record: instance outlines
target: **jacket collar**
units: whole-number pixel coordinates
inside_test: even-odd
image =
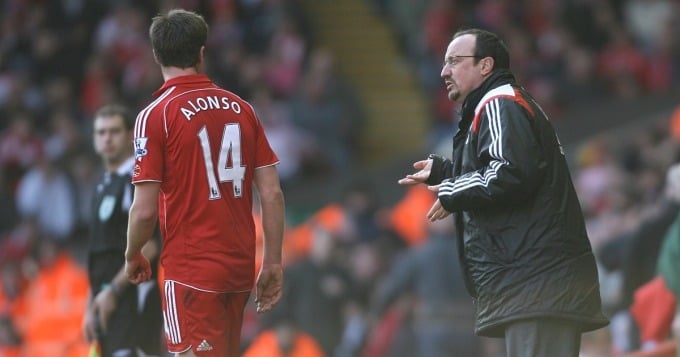
[[[515,76],[508,70],[496,70],[485,80],[484,80],[480,86],[468,94],[462,105],[461,116],[461,120],[459,124],[459,128],[463,129],[463,128],[467,129],[474,116],[475,109],[485,95],[491,90],[506,84],[515,84]]]

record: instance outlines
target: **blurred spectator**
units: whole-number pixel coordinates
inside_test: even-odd
[[[79,357],[87,354],[87,346],[82,338],[81,325],[88,297],[88,282],[86,274],[82,267],[76,263],[68,252],[56,242],[50,239],[41,239],[36,248],[35,262],[30,262],[35,265],[29,269],[30,282],[25,291],[23,310],[17,314],[16,324],[24,340],[22,351],[24,356],[48,357],[57,355],[67,357]]]
[[[673,222],[678,213],[679,206],[672,193],[677,183],[669,173],[665,183],[655,180],[642,184],[649,179],[641,179],[650,173],[649,168],[642,167],[635,170],[635,180],[638,184],[639,193],[649,189],[645,200],[635,199],[635,204],[614,213],[622,222],[627,221],[627,231],[610,227],[606,243],[602,245],[598,251],[598,259],[607,271],[620,271],[622,278],[618,299],[608,304],[612,314],[612,340],[613,348],[616,353],[625,353],[640,348],[640,342],[637,336],[637,326],[629,310],[638,297],[636,292],[652,280],[656,275],[657,258],[667,231]],[[612,210],[617,205],[612,205],[598,214],[600,216]],[[649,155],[654,155],[653,145],[647,149]],[[646,152],[638,147],[637,152]],[[666,190],[658,189],[664,185]],[[658,140],[656,145],[664,141]],[[635,222],[631,226],[630,221]]]
[[[677,10],[678,3],[670,0],[628,0],[623,2],[623,11],[624,19],[628,29],[631,33],[636,44],[646,53],[650,53],[656,50],[660,36],[666,26],[673,18]]]
[[[9,318],[9,319],[16,318],[18,312],[21,308],[22,298],[26,288],[28,281],[21,271],[20,260],[10,260],[5,257],[1,266],[0,267],[0,276],[1,280],[0,289],[0,315]]]
[[[474,335],[474,310],[464,285],[458,255],[453,224],[452,220],[441,220],[428,225],[428,238],[422,246],[411,248],[398,257],[381,285],[371,310],[375,319],[382,316],[389,307],[401,297],[409,293],[414,294],[413,317],[413,328],[416,339],[416,355],[422,356],[441,357],[454,355],[477,356],[481,354],[481,339]]]
[[[588,143],[584,145],[580,149],[577,157],[579,169],[575,176],[575,185],[578,191],[581,195],[580,200],[586,215],[592,214],[596,214],[608,208],[607,196],[609,188],[616,185],[621,176],[618,172],[609,153],[610,149],[607,142],[601,138],[594,138]]]
[[[342,234],[339,238],[349,243],[368,242],[372,242],[380,238],[381,231],[386,228],[380,218],[380,214],[382,209],[379,195],[376,187],[370,180],[365,179],[360,181],[352,182],[344,189],[342,197],[342,205],[345,215],[345,227]]]
[[[597,63],[598,73],[603,79],[610,89],[614,94],[623,98],[631,98],[641,93],[645,88],[645,81],[647,74],[648,67],[644,55],[640,49],[634,46],[629,34],[623,29],[616,27],[612,29],[612,39],[602,50],[598,55]]]
[[[415,69],[424,89],[432,100],[434,123],[432,130],[436,133],[442,131],[437,124],[444,123],[456,116],[441,95],[442,86],[438,76],[441,60],[438,53],[430,51],[440,38],[447,38],[458,28],[479,27],[498,31],[511,47],[511,66],[521,84],[530,89],[541,104],[557,114],[556,120],[564,110],[615,96],[626,98],[676,88],[680,82],[680,71],[674,70],[679,61],[677,37],[680,29],[677,25],[678,4],[667,0],[592,1],[578,0],[567,1],[537,0],[515,2],[493,0],[487,1],[426,1],[414,6],[407,0],[389,3],[385,9],[386,15],[396,29],[397,37],[405,43],[401,51]],[[433,140],[439,139],[433,134]]]
[[[69,178],[62,169],[57,166],[52,157],[43,157],[36,166],[32,168],[23,176],[18,185],[16,196],[17,208],[22,218],[35,218],[42,232],[52,239],[63,241],[69,239],[74,230],[76,222],[76,204],[72,184]]]
[[[413,186],[408,188],[401,199],[393,205],[392,209],[389,215],[390,224],[394,229],[406,242],[410,246],[417,246],[422,244],[427,240],[428,234],[428,226],[427,213],[436,198],[433,192],[424,187],[418,186]]]
[[[18,263],[19,264],[26,259],[27,259],[35,247],[41,235],[39,224],[34,220],[30,218],[21,220],[2,240],[0,247],[0,262]]]
[[[678,216],[666,234],[661,247],[658,260],[657,269],[658,275],[662,277],[667,288],[675,297],[676,301],[680,301],[680,216]],[[676,201],[680,201],[680,172],[680,166],[676,165],[669,171],[669,180],[673,180],[674,184],[669,186],[669,189],[673,191],[668,194]],[[675,318],[676,325],[680,321],[677,314],[680,310],[680,302],[675,309],[676,313]],[[673,333],[675,338],[679,337],[677,328]]]
[[[49,120],[49,134],[44,141],[44,151],[55,161],[63,162],[63,160],[68,159],[78,151],[82,149],[82,139],[80,129],[77,125],[77,123],[68,110],[64,108],[59,108],[52,113]]]
[[[677,69],[674,74],[674,67],[677,66],[680,60],[680,47],[677,39],[676,20],[670,21],[664,23],[661,27],[661,31],[657,34],[657,38],[655,39],[654,50],[648,52],[647,57],[648,57],[649,67],[646,80],[646,85],[649,91],[654,92],[659,92],[671,90],[677,81]]]
[[[75,230],[79,233],[84,233],[88,228],[93,212],[91,207],[92,203],[93,195],[98,178],[97,164],[93,156],[90,152],[79,152],[69,159],[67,169],[69,177],[72,178],[73,186],[77,188],[75,191],[76,219],[76,225]],[[83,237],[88,236],[85,233]]]
[[[5,233],[12,229],[18,220],[18,214],[14,198],[14,193],[10,192],[10,188],[5,179],[5,171],[0,170],[0,202],[4,203],[0,207],[0,237],[4,236]]]
[[[595,60],[592,52],[582,45],[570,43],[564,52],[564,66],[565,64],[564,72],[559,80],[561,84],[558,89],[562,102],[571,103],[575,105],[588,105],[595,102],[601,98],[603,91],[595,77]]]
[[[147,51],[146,46],[146,14],[138,8],[133,6],[126,2],[115,2],[110,10],[103,19],[100,20],[94,34],[94,42],[97,52],[101,53],[106,56],[109,55],[114,62],[114,68],[122,66],[131,61],[136,57]]]
[[[305,56],[306,46],[305,42],[298,32],[294,22],[284,19],[276,27],[272,35],[270,48],[268,56],[269,60],[266,66],[266,78],[269,85],[277,96],[287,97],[291,94],[298,83],[303,69],[303,61]]]
[[[288,107],[281,101],[274,98],[268,88],[264,87],[258,87],[252,94],[251,102],[262,123],[272,148],[281,161],[277,167],[282,184],[286,185],[299,178],[301,171],[313,153],[314,140],[311,134],[296,127],[291,122]]]
[[[80,86],[79,104],[84,116],[88,117],[92,117],[97,109],[103,106],[105,103],[114,102],[115,89],[110,68],[112,65],[109,59],[101,54],[95,53],[85,60],[85,68],[84,77]]]
[[[7,357],[21,357],[21,339],[12,322],[9,318],[2,316],[0,319],[0,356]]]
[[[272,319],[276,316],[287,315],[299,329],[311,335],[318,343],[327,356],[332,356],[339,343],[344,324],[343,313],[352,296],[353,284],[346,269],[336,261],[336,239],[328,232],[318,226],[313,235],[311,250],[309,256],[288,266],[284,273],[284,288],[282,300],[272,312]]]
[[[314,339],[309,334],[299,330],[291,320],[284,318],[274,323],[272,327],[261,332],[244,352],[243,357],[322,357],[326,356]]]
[[[444,54],[450,40],[449,30],[459,26],[461,13],[457,7],[457,3],[449,0],[433,0],[431,5],[424,11],[422,22],[424,26],[423,33],[426,53],[435,56],[440,56],[443,52]]]
[[[37,163],[42,154],[42,140],[34,133],[33,123],[28,113],[24,112],[15,112],[11,115],[9,127],[0,134],[0,164],[6,183],[13,193],[19,180],[27,170]]]
[[[670,334],[672,322],[675,316],[678,293],[678,261],[677,257],[680,238],[680,225],[679,216],[676,215],[672,224],[663,236],[659,250],[658,259],[654,259],[654,269],[647,280],[635,288],[634,296],[630,304],[629,311],[634,330],[639,331],[638,337],[633,337],[632,347],[638,347],[642,350],[652,350],[665,341]],[[668,170],[665,194],[671,201],[680,202],[680,166],[676,164]],[[657,256],[653,252],[650,256]],[[621,352],[629,352],[625,350]]]
[[[334,58],[326,50],[318,50],[311,55],[309,67],[301,80],[300,86],[296,94],[291,98],[291,117],[294,123],[301,128],[313,134],[317,140],[316,145],[320,169],[323,174],[342,172],[352,164],[353,151],[357,138],[359,125],[362,120],[357,104],[349,93],[348,89],[335,73]]]

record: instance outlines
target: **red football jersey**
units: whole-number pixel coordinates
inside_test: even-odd
[[[163,239],[161,258],[166,280],[173,280],[196,288],[214,291],[241,291],[251,289],[254,280],[255,230],[252,213],[252,193],[254,169],[277,164],[279,160],[272,150],[251,105],[234,94],[215,85],[207,76],[198,74],[169,79],[154,95],[158,98],[138,114],[135,127],[135,164],[132,183],[150,181],[160,182],[159,205],[159,222]]]

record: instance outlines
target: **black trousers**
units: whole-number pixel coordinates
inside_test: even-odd
[[[141,286],[130,286],[119,300],[117,307],[110,319],[106,335],[100,330],[99,342],[102,357],[134,357],[138,356],[137,350],[139,349],[147,355],[156,356],[161,356],[162,326],[163,321],[159,288],[153,280],[144,292],[140,292]],[[138,294],[145,294],[144,305],[140,308]]]
[[[566,320],[542,318],[521,320],[509,324],[505,330],[505,339],[506,355],[509,357],[578,357],[581,343],[581,331],[576,324],[570,321]]]

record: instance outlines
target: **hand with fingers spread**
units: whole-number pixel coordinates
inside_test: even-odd
[[[418,171],[412,174],[408,174],[403,178],[398,181],[399,184],[404,185],[412,185],[420,183],[424,183],[429,177],[431,172],[433,160],[431,158],[426,160],[421,160],[414,163],[413,166]]]
[[[257,313],[264,313],[270,311],[278,302],[282,296],[283,282],[283,270],[281,264],[269,264],[263,263],[257,278],[256,287],[256,294],[255,298]]]

